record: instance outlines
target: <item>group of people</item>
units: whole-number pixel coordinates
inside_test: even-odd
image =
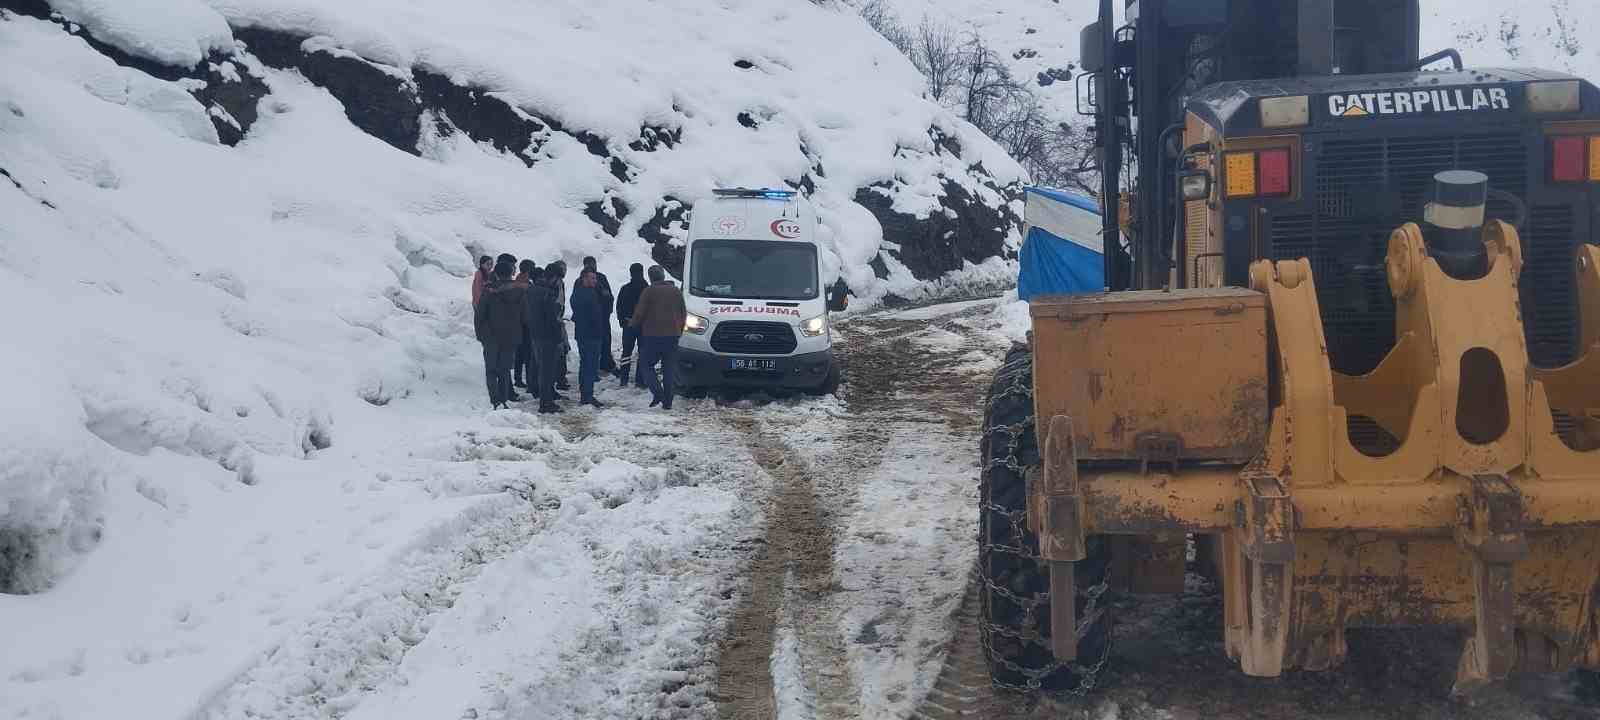
[[[598,271],[595,257],[587,257],[569,295],[566,287],[567,265],[559,259],[542,268],[530,260],[502,254],[496,258],[482,255],[471,285],[476,335],[483,347],[488,394],[493,409],[524,400],[515,390],[522,387],[539,400],[539,413],[561,413],[562,390],[569,390],[567,361],[574,343],[579,353],[579,404],[602,407],[594,389],[602,372],[616,377],[624,388],[630,382],[653,393],[652,405],[671,410],[677,348],[687,315],[680,290],[658,265],[648,269],[636,262],[630,268],[630,281],[615,295],[606,275]],[[612,313],[622,328],[621,363],[612,354]],[[569,310],[573,326],[569,336],[566,321]],[[663,366],[658,378],[656,365]]]

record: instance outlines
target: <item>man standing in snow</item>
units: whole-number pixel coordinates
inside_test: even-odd
[[[484,288],[492,278],[493,258],[487,255],[483,255],[479,259],[478,268],[473,277],[471,292],[472,302],[474,310],[478,307]]]
[[[665,269],[656,264],[649,269],[650,287],[642,292],[629,325],[640,330],[640,369],[654,397],[650,407],[660,405],[667,410],[671,409],[675,381],[677,350],[687,313],[681,290],[666,277]],[[661,382],[656,377],[655,366],[658,362],[663,365]]]
[[[614,296],[612,288],[606,275],[598,271],[596,258],[588,256],[582,260],[584,271],[595,273],[597,280],[596,288],[602,301],[604,316],[602,327],[604,334],[600,345],[599,370],[609,374],[615,372],[616,366],[612,353],[611,313],[614,307]]]
[[[594,397],[594,386],[598,379],[601,348],[609,318],[599,284],[598,273],[586,268],[580,275],[571,295],[571,306],[573,315],[574,335],[580,355],[579,372],[580,403],[598,408],[603,406]]]
[[[557,269],[553,263],[532,284],[526,296],[527,322],[532,335],[535,361],[538,373],[537,392],[540,402],[539,413],[554,413],[562,411],[555,401],[559,398],[555,388],[562,337],[562,325],[561,306],[557,294]]]
[[[622,328],[621,364],[617,374],[622,387],[626,387],[629,381],[630,371],[634,366],[633,359],[634,350],[639,334],[638,329],[630,326],[641,294],[648,285],[645,279],[645,270],[641,263],[634,263],[629,266],[630,280],[620,291],[617,297],[616,311],[619,323]],[[635,380],[636,387],[646,387],[640,372]]]
[[[513,372],[513,387],[526,388],[537,381],[537,370],[533,362],[532,331],[525,332],[522,342],[517,349]],[[531,288],[533,280],[540,274],[540,269],[532,260],[524,259],[519,264],[519,272],[512,283],[526,291]],[[537,394],[536,389],[533,394]]]
[[[561,390],[571,389],[567,378],[569,374],[568,357],[571,352],[571,344],[565,321],[567,314],[567,287],[565,281],[567,267],[564,261],[558,259],[548,267],[554,273],[555,287],[559,309],[560,329],[560,345],[558,361],[558,371],[555,387]]]
[[[483,344],[487,386],[492,408],[504,408],[507,402],[517,399],[512,388],[511,371],[517,346],[521,343],[526,321],[525,291],[511,282],[515,268],[513,264],[501,263],[495,266],[493,273],[494,278],[486,288],[475,312],[475,328],[478,339]]]

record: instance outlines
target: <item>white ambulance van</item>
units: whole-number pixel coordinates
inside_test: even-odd
[[[684,265],[684,295],[688,316],[678,355],[677,383],[686,390],[720,387],[795,389],[823,395],[834,392],[840,382],[840,369],[833,354],[829,312],[843,309],[843,295],[830,296],[822,281],[814,210],[805,199],[788,190],[736,188],[719,190],[693,206]]]

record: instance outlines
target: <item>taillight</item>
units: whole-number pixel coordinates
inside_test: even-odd
[[[1263,150],[1259,156],[1259,193],[1264,196],[1289,195],[1291,188],[1289,151],[1285,149]]]
[[[1257,195],[1256,160],[1256,155],[1252,152],[1225,153],[1225,184],[1226,194],[1228,198],[1243,197],[1251,197]]]
[[[1592,182],[1600,181],[1600,136],[1590,136],[1588,139],[1588,148],[1587,179]]]
[[[1589,178],[1589,165],[1588,154],[1589,138],[1582,136],[1559,136],[1550,139],[1550,156],[1549,160],[1551,180],[1555,182],[1581,182]]]
[[[1240,152],[1226,153],[1224,157],[1225,193],[1228,198],[1262,197],[1289,195],[1292,190],[1292,164],[1289,149],[1269,149],[1258,152]]]

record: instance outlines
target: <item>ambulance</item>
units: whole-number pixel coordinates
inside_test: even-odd
[[[828,292],[822,280],[814,210],[807,200],[788,190],[735,188],[714,190],[712,197],[695,204],[690,222],[683,274],[687,318],[678,353],[677,384],[688,392],[722,386],[798,390],[820,395],[834,393],[840,381],[840,369],[832,350],[830,312],[844,310],[844,294]]]

